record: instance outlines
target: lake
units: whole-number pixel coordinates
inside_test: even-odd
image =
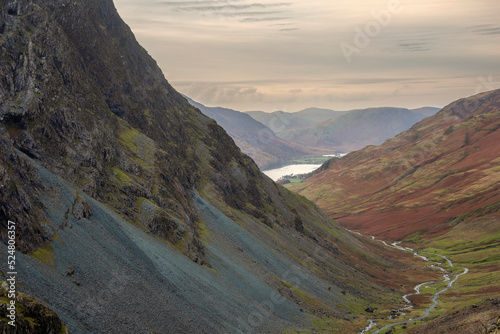
[[[261,171],[273,180],[276,181],[282,177],[282,176],[294,174],[294,175],[298,174],[302,174],[309,173],[315,170],[321,166],[321,164],[298,164],[294,165],[290,165],[279,168],[269,170]]]

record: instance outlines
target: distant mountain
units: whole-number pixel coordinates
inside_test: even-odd
[[[411,109],[412,112],[418,113],[424,116],[424,118],[427,117],[429,117],[437,113],[440,109],[441,108],[431,107],[420,107],[422,108]]]
[[[253,111],[245,112],[256,120],[267,126],[277,134],[282,131],[305,128],[327,120],[329,120],[347,113],[347,111],[335,111],[330,109],[312,108],[308,108],[297,112],[291,112],[277,111],[270,113],[259,111]]]
[[[250,115],[231,109],[219,107],[207,107],[187,97],[190,104],[199,109],[202,113],[216,121],[232,137],[236,144],[243,152],[251,157],[261,169],[265,169],[280,165],[294,159],[314,155],[315,150],[298,144],[293,144],[276,136],[274,132],[266,126],[252,118]]]
[[[408,129],[417,122],[429,115],[438,111],[440,109],[428,107],[412,110],[401,108],[374,108],[354,110],[335,118],[306,128],[279,132],[279,137],[293,143],[315,147],[319,147],[335,151],[352,151],[368,145],[375,145],[380,144],[386,140],[403,131]]]

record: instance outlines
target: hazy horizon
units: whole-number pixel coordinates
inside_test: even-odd
[[[383,106],[413,108],[427,106],[442,107],[457,99],[500,87],[499,45],[500,26],[497,22],[497,4],[494,0],[467,1],[463,0],[442,2],[393,0],[389,1],[341,0],[333,4],[317,0],[306,2],[295,0],[276,2],[266,0],[256,3],[246,0],[192,1],[115,0],[118,11],[140,42],[157,61],[170,83],[180,92],[207,106],[221,106],[242,111],[259,110],[269,112],[280,110],[292,112],[311,107],[346,110]]]

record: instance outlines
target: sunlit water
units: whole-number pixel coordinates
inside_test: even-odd
[[[321,166],[320,164],[299,164],[295,165],[290,165],[275,169],[267,170],[262,172],[275,181],[279,179],[283,176],[294,174],[294,175],[301,174],[309,173],[315,170]]]

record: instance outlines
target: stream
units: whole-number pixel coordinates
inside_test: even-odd
[[[429,316],[431,311],[438,305],[438,296],[452,287],[452,286],[460,276],[465,274],[470,270],[467,268],[462,268],[465,270],[461,273],[455,274],[455,276],[452,280],[450,276],[454,274],[441,267],[439,262],[430,266],[442,271],[443,279],[442,281],[427,281],[419,284],[414,287],[415,292],[404,295],[403,298],[407,306],[397,310],[400,315],[404,315],[403,311],[407,310],[413,307],[409,298],[410,296],[420,294],[421,287],[427,284],[431,284],[443,282],[448,282],[447,286],[434,294],[431,300],[432,304],[425,311],[424,315],[417,318],[396,322],[385,326],[370,334],[377,334],[393,326],[400,325],[410,322],[421,320]],[[389,245],[386,241],[376,239],[371,235],[371,239],[382,243],[386,246],[404,251],[410,251],[416,256],[421,258],[426,261],[429,261],[429,258],[420,254],[412,248],[399,246],[399,242],[394,242]],[[376,326],[377,322],[373,319],[368,319],[369,323],[367,327],[357,334],[367,334]],[[447,258],[440,254],[433,253],[431,254],[441,257],[447,263],[450,268],[454,267],[452,262]],[[351,231],[352,232],[362,236],[362,233]],[[391,315],[388,319],[394,319]]]

